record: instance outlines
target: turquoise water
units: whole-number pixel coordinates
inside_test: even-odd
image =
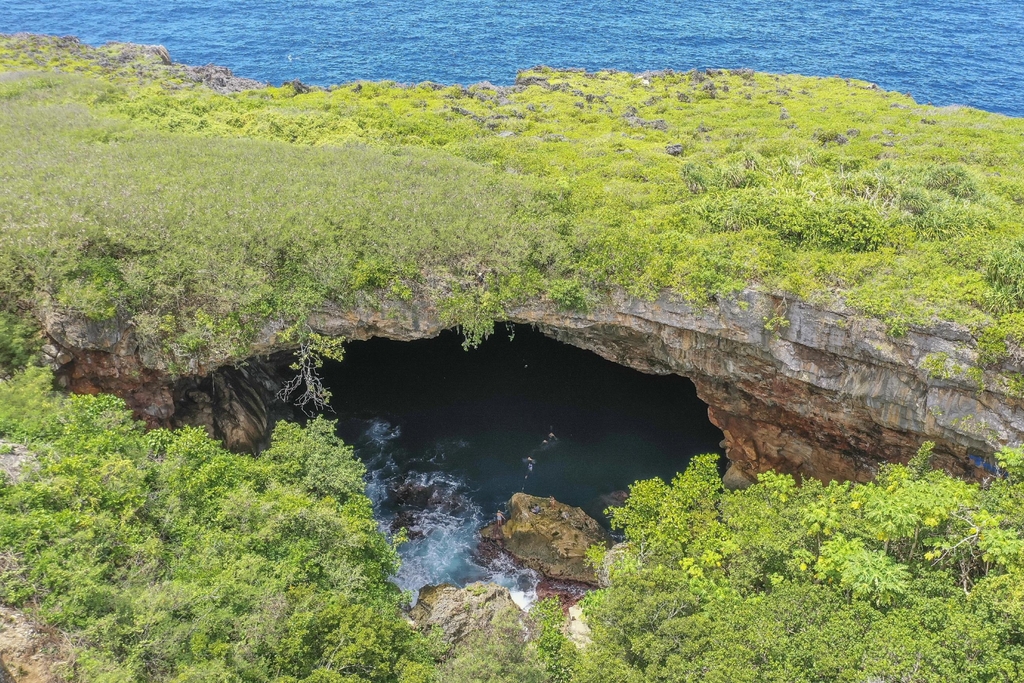
[[[164,44],[177,62],[224,64],[242,75],[277,83],[295,78],[324,85],[358,79],[508,84],[519,69],[540,65],[631,70],[748,67],[766,71],[856,77],[911,94],[921,102],[968,105],[1017,116],[1024,115],[1024,6],[1020,0],[906,0],[901,3],[881,0],[652,0],[642,3],[601,0],[586,3],[563,0],[447,0],[443,2],[400,0],[249,0],[243,1],[200,0],[4,0],[0,5],[0,32],[26,31],[76,35],[90,44],[114,40]]]

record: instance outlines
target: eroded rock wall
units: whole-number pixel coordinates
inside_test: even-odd
[[[977,366],[976,342],[967,330],[945,322],[892,339],[879,321],[862,319],[845,310],[783,299],[751,290],[700,310],[666,295],[650,302],[618,293],[588,313],[564,312],[542,302],[510,309],[509,321],[534,325],[550,336],[647,373],[683,375],[693,380],[713,422],[724,431],[731,481],[741,483],[770,468],[819,479],[870,479],[881,462],[906,460],[924,440],[936,441],[937,464],[960,476],[982,476],[969,455],[987,456],[1002,445],[1024,442],[1024,403],[1004,392],[997,371],[1020,371],[1024,358],[1015,357],[981,376],[949,371],[944,379],[929,376],[936,357],[954,368]],[[271,372],[253,378],[240,370],[196,369],[191,379],[172,381],[160,360],[138,350],[128,325],[75,325],[63,316],[50,316],[46,325],[52,339],[51,356],[68,386],[74,391],[109,391],[125,397],[134,410],[153,424],[199,423],[221,438],[234,433],[232,445],[240,449],[256,447],[255,436],[269,425]],[[420,300],[387,304],[381,309],[327,306],[308,321],[320,333],[356,340],[379,336],[404,341],[435,336],[444,328],[435,309]],[[268,355],[289,348],[277,339],[279,328],[268,324],[255,348],[256,355]],[[203,400],[187,392],[205,392],[209,406],[196,410]],[[264,388],[252,391],[242,388],[249,382]]]

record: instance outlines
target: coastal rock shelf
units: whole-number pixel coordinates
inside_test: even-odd
[[[1002,445],[1024,442],[1024,403],[1003,391],[999,373],[1021,368],[1020,353],[982,375],[933,372],[934,358],[965,367],[977,367],[977,342],[965,328],[945,323],[914,329],[899,337],[889,336],[883,324],[845,311],[785,299],[751,289],[700,310],[667,294],[649,302],[616,291],[604,304],[585,313],[561,311],[546,302],[521,305],[506,312],[508,321],[533,325],[549,336],[646,373],[683,375],[693,380],[713,422],[723,430],[730,467],[726,482],[739,487],[768,469],[825,480],[869,480],[883,462],[904,461],[927,439],[936,442],[936,465],[962,477],[979,478],[986,474],[980,463]],[[193,368],[189,377],[172,379],[162,358],[139,350],[129,324],[86,322],[52,312],[43,321],[52,342],[47,351],[66,387],[82,393],[109,392],[123,397],[138,415],[154,425],[201,424],[235,450],[258,449],[272,412],[273,377],[255,357],[243,368]],[[419,298],[374,309],[326,306],[308,321],[313,331],[354,340],[376,337],[407,340],[437,336],[444,327],[437,309]],[[269,324],[253,350],[256,358],[291,349],[276,337],[279,329]]]

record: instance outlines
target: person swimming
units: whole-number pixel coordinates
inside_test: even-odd
[[[528,472],[532,472],[533,471],[533,467],[535,463],[534,459],[530,456],[528,456],[526,460],[527,464],[527,468]]]

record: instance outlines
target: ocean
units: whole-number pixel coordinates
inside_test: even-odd
[[[194,64],[214,63],[228,66],[238,74],[277,84],[294,78],[324,86],[358,79],[510,84],[518,70],[538,65],[636,71],[717,67],[860,78],[938,105],[961,104],[1015,116],[1024,116],[1024,3],[1019,0],[905,0],[898,2],[871,0],[651,0],[647,2],[540,0],[302,0],[133,0],[2,0],[0,32],[25,31],[77,36],[90,44],[117,41],[163,44],[176,61]]]

